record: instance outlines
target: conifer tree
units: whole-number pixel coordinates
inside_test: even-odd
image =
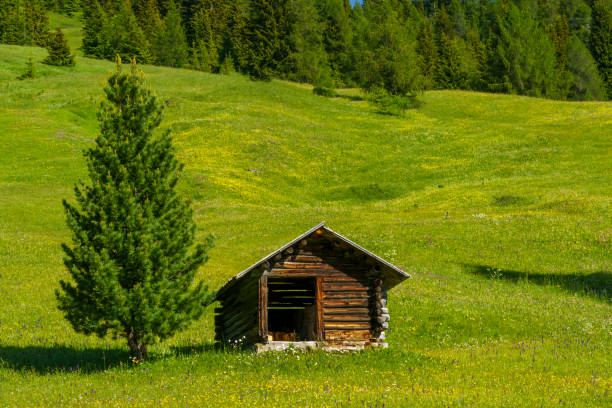
[[[291,23],[289,19],[288,0],[251,0],[249,10],[249,19],[245,28],[245,71],[251,78],[259,80],[270,80],[272,76],[281,72],[286,64],[286,60],[290,53],[290,39]]]
[[[577,36],[573,36],[570,40],[567,49],[567,66],[569,71],[572,75],[571,77],[572,81],[569,90],[568,98],[574,100],[600,100],[605,99],[606,95],[604,84],[599,75],[596,63],[585,45]]]
[[[24,17],[20,9],[20,0],[0,0],[0,43],[11,44],[27,44],[27,39],[25,21]]]
[[[368,48],[362,55],[362,86],[366,91],[376,94],[382,91],[392,96],[414,98],[422,89],[423,83],[418,65],[418,58],[414,46],[414,41],[411,34],[404,25],[399,24],[397,12],[395,11],[391,1],[384,1],[372,2],[369,7],[370,20],[365,40]]]
[[[118,9],[111,19],[109,25],[104,31],[104,41],[109,45],[105,52],[105,58],[111,60],[119,56],[125,60],[130,60],[134,58],[140,63],[145,63],[150,62],[149,43],[139,25],[133,11],[129,0],[120,0]]]
[[[419,64],[424,81],[424,88],[429,89],[433,87],[434,83],[434,77],[436,68],[437,52],[432,33],[431,26],[428,20],[426,19],[421,24],[421,26],[417,35],[417,43],[416,50],[419,55]]]
[[[84,22],[82,30],[83,34],[82,43],[82,50],[86,56],[101,58],[106,58],[111,52],[109,50],[110,45],[107,33],[109,29],[109,22],[105,11],[97,0],[86,0],[83,5],[83,18]]]
[[[41,46],[45,46],[48,38],[48,19],[44,5],[41,0],[26,0],[24,4],[25,18],[25,26],[27,31],[28,43],[31,44]]]
[[[598,66],[599,72],[606,88],[608,99],[612,99],[612,0],[595,0],[593,5],[592,24],[590,43],[591,52]]]
[[[61,291],[56,291],[59,308],[77,332],[103,337],[108,334],[125,338],[133,358],[140,360],[147,358],[147,345],[166,338],[183,329],[193,320],[200,316],[209,297],[208,290],[201,281],[192,287],[198,267],[207,259],[206,253],[211,244],[209,237],[204,244],[194,245],[196,227],[190,207],[174,190],[183,166],[176,159],[169,132],[159,133],[155,131],[162,119],[162,107],[152,92],[144,88],[142,73],[137,71],[134,61],[130,73],[122,73],[119,59],[116,72],[109,77],[105,90],[106,98],[98,113],[100,132],[93,147],[85,152],[90,184],[79,183],[75,188],[76,205],[63,200],[69,228],[72,232],[72,245],[62,245],[65,255],[65,265],[72,277],[71,281],[61,281]]]
[[[353,35],[350,18],[343,0],[319,0],[318,4],[319,13],[324,23],[322,34],[322,41],[329,63],[331,71],[337,85],[343,85],[350,81],[350,71],[354,69],[354,62],[350,57],[352,39]]]
[[[332,86],[331,73],[327,59],[327,55],[323,47],[322,32],[325,24],[320,20],[318,12],[311,0],[290,0],[290,11],[294,22],[291,34],[291,53],[289,57],[290,71],[287,78],[300,82],[305,82],[316,85]]]
[[[26,68],[25,72],[17,77],[19,80],[32,79],[36,77],[36,72],[34,63],[32,57],[29,57],[27,62],[26,63]]]
[[[72,55],[66,39],[60,27],[57,27],[55,32],[50,34],[47,45],[48,55],[43,62],[48,65],[63,66],[74,66],[75,62],[74,55]]]
[[[181,15],[174,1],[170,0],[167,4],[168,11],[163,21],[161,29],[157,34],[153,43],[153,51],[156,64],[173,67],[181,67],[186,63],[188,55],[185,33],[181,24]]]
[[[137,3],[136,17],[141,28],[146,37],[147,38],[151,39],[158,35],[162,25],[162,21],[157,4],[157,0],[145,0]]]

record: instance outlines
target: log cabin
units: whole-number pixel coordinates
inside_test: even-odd
[[[245,347],[254,347],[256,351],[282,350],[288,347],[304,348],[317,347],[332,350],[355,350],[367,347],[387,347],[385,331],[389,329],[388,290],[410,277],[407,273],[337,233],[321,223],[265,257],[229,280],[218,292],[216,298],[221,304],[215,310],[215,341]]]

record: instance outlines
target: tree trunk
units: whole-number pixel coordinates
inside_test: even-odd
[[[147,357],[147,344],[139,342],[139,338],[132,328],[127,336],[127,340],[130,350],[130,354],[131,358],[139,362],[144,361]]]

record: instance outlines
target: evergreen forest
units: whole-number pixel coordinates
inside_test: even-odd
[[[187,68],[216,73],[240,72],[258,80],[278,78],[331,88],[360,87],[370,92],[404,96],[431,89],[458,89],[517,94],[564,100],[607,100],[612,98],[612,0],[364,0],[353,5],[346,0],[0,0],[0,43],[45,46],[50,37],[46,12],[50,11],[79,16],[83,23],[82,53],[89,57],[112,60],[118,55],[125,60],[135,58],[140,63]]]

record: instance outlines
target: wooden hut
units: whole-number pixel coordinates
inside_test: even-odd
[[[282,349],[290,345],[294,347],[323,347],[329,349],[358,349],[369,346],[386,347],[385,332],[389,327],[389,314],[387,306],[387,291],[409,277],[408,274],[330,229],[321,223],[267,256],[229,280],[216,295],[221,307],[215,308],[215,339],[219,342],[225,342],[247,346],[255,345],[258,350]]]

